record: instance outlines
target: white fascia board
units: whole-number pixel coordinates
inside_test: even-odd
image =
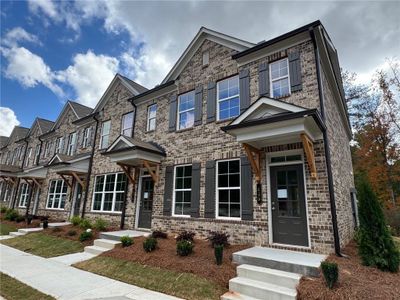
[[[129,141],[123,136],[122,135],[118,137],[113,143],[106,151],[107,152],[111,151],[115,148],[118,143],[122,141],[123,142],[128,146],[126,147],[131,147],[136,146]]]
[[[158,155],[154,153],[150,153],[145,151],[139,150],[132,150],[134,151],[125,152],[113,153],[108,155],[110,158],[112,162],[122,162],[136,164],[140,160],[145,160],[157,163],[161,163],[161,155]]]

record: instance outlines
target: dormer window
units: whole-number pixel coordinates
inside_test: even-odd
[[[288,59],[286,58],[281,60],[274,62],[270,64],[270,74],[271,98],[278,98],[290,95],[290,87],[289,76]]]

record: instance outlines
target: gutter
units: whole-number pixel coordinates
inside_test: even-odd
[[[329,193],[331,213],[334,238],[335,255],[342,257],[340,246],[340,239],[339,235],[337,219],[336,202],[334,191],[333,180],[333,175],[332,171],[329,141],[328,137],[327,130],[323,130],[324,149],[326,160]],[[319,98],[322,119],[325,121],[326,119],[325,114],[324,99],[321,75],[319,49],[316,40],[313,26],[309,27],[309,32],[314,48],[318,86]]]

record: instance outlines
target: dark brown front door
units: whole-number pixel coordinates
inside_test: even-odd
[[[299,165],[275,166],[270,168],[271,178],[272,221],[273,237],[273,242],[277,243],[304,246],[308,246],[308,237],[305,200],[303,172],[303,167],[300,163]]]
[[[140,207],[138,227],[141,228],[151,228],[151,222],[153,202],[153,190],[154,186],[153,181],[151,177],[142,177],[141,196]]]

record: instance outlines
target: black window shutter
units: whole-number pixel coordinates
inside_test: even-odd
[[[264,62],[259,65],[259,96],[265,96],[269,97],[269,66],[267,62]]]
[[[212,161],[208,161],[206,162],[205,195],[205,210],[204,217],[207,218],[215,218],[215,183],[216,185],[215,178],[216,174],[215,173],[215,162],[213,159]]]
[[[290,76],[291,92],[293,92],[298,91],[302,89],[301,66],[300,57],[300,53],[298,51],[294,52],[293,52],[288,55],[289,67]]]
[[[194,124],[195,126],[200,125],[201,125],[202,121],[202,109],[203,91],[203,86],[201,85],[197,87],[195,91],[195,117]]]
[[[241,113],[247,109],[250,105],[250,80],[249,71],[248,69],[244,69],[239,72],[239,77],[240,97],[240,113]]]
[[[241,156],[240,160],[241,168],[241,198],[242,216],[242,220],[253,220],[253,190],[252,175],[251,166],[247,156]]]
[[[209,83],[208,83],[207,102],[207,123],[212,122],[214,122],[216,119],[216,84],[215,82],[211,82]]]
[[[90,126],[90,133],[89,137],[88,146],[92,146],[92,143],[94,139],[95,127],[96,126],[92,126],[91,128]]]
[[[166,216],[171,216],[172,197],[173,189],[173,173],[174,167],[172,166],[167,166],[165,172],[165,179],[164,194],[163,215]]]
[[[170,99],[170,103],[169,122],[169,131],[172,132],[176,130],[177,109],[177,97],[176,95],[172,95]]]
[[[199,163],[193,163],[192,166],[192,174],[191,195],[191,217],[199,217],[199,212],[200,192],[200,184],[201,168],[201,164]]]

